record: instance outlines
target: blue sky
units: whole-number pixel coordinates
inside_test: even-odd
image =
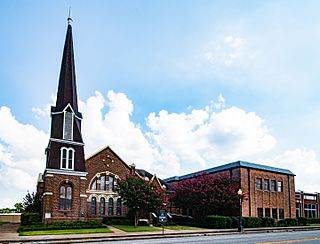
[[[78,91],[85,117],[83,131],[86,141],[87,156],[109,144],[129,163],[134,163],[164,177],[187,173],[240,159],[290,169],[296,174],[296,188],[308,191],[320,191],[320,184],[312,179],[320,169],[318,136],[320,129],[319,69],[320,65],[320,22],[318,11],[320,3],[316,1],[168,1],[11,1],[0,2],[1,55],[0,64],[0,95],[0,166],[1,184],[0,193],[8,192],[10,187],[5,181],[17,175],[29,178],[29,183],[22,187],[18,185],[0,206],[10,205],[19,200],[34,183],[37,173],[44,170],[43,152],[49,137],[50,117],[47,112],[56,92],[69,6],[72,6],[73,29]],[[32,153],[19,153],[27,147],[22,142],[27,142],[39,148]],[[32,167],[21,166],[32,161]]]

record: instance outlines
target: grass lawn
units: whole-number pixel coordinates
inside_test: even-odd
[[[165,226],[164,225],[165,229],[174,230],[203,230],[204,228],[189,226],[184,226],[176,225],[174,226]]]
[[[144,226],[139,226],[135,227],[130,225],[112,225],[116,228],[122,230],[126,232],[140,232],[155,231],[159,231],[162,229],[158,227]]]
[[[53,235],[72,234],[83,234],[102,233],[111,233],[112,231],[107,228],[94,228],[92,229],[72,229],[54,230],[45,230],[27,231],[20,231],[19,235],[21,236],[25,236],[44,235]]]

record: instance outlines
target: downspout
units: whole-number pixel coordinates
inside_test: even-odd
[[[251,169],[247,168],[248,176],[248,201],[249,213],[249,217],[251,217],[251,187],[250,174],[250,170]]]

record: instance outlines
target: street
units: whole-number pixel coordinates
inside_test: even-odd
[[[117,241],[117,243],[122,244],[150,244],[148,243],[157,244],[164,244],[168,243],[173,244],[188,244],[195,243],[200,244],[219,243],[224,244],[229,243],[246,244],[250,243],[261,244],[273,244],[298,243],[309,243],[307,244],[316,243],[320,243],[320,231],[318,230],[316,231],[306,231],[284,232],[266,233],[244,234],[221,235],[207,236],[186,237],[176,238],[159,238],[155,239],[135,240]],[[112,241],[101,242],[104,243],[111,243]]]

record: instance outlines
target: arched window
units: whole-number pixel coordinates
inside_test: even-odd
[[[100,209],[99,207],[100,211],[100,215],[102,215],[100,216],[105,215],[105,198],[103,197],[101,197],[100,202]]]
[[[116,214],[117,216],[121,216],[121,200],[122,199],[118,198],[116,204]]]
[[[111,198],[109,198],[108,207],[108,215],[111,216],[113,215],[113,199]]]
[[[73,148],[69,148],[63,147],[60,150],[60,168],[63,169],[73,170],[74,168],[74,158],[75,150]]]
[[[60,188],[60,209],[63,210],[70,210],[72,207],[72,187],[70,185],[66,184],[67,185],[62,185]]]
[[[91,214],[96,215],[96,197],[92,197],[91,202]]]
[[[73,140],[73,121],[74,115],[73,113],[69,111],[65,111],[64,114],[64,122],[63,135],[63,139],[68,140]]]

